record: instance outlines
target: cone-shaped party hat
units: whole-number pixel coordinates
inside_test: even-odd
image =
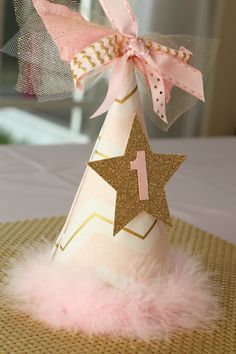
[[[115,284],[126,277],[132,263],[149,264],[155,263],[164,264],[168,253],[167,239],[165,235],[165,226],[150,215],[145,212],[140,213],[122,230],[113,237],[113,233],[116,199],[116,191],[103,179],[89,167],[86,170],[72,207],[65,225],[56,243],[55,258],[67,262],[73,260],[77,265],[95,269],[108,281]],[[92,161],[123,155],[126,147],[135,115],[144,123],[134,71],[131,63],[126,69],[120,93],[109,110],[107,116],[96,143],[90,159]]]
[[[151,94],[153,110],[162,122],[168,126],[169,111],[175,118],[189,106],[184,99],[180,101],[181,109],[175,110],[176,101],[172,104],[176,88],[204,101],[202,74],[189,64],[193,54],[184,47],[171,48],[167,45],[138,37],[138,26],[134,15],[126,0],[99,0],[114,29],[88,23],[75,11],[71,11],[71,3],[77,6],[75,1],[60,0],[51,2],[46,0],[32,0],[37,12],[28,20],[20,21],[21,27],[19,50],[21,63],[18,86],[27,92],[42,96],[60,97],[71,90],[70,85],[73,77],[75,85],[79,88],[111,68],[108,92],[103,103],[94,116],[108,112],[65,224],[53,247],[37,248],[15,263],[7,271],[6,295],[13,300],[13,306],[54,327],[74,332],[82,331],[88,334],[100,334],[119,335],[150,339],[161,336],[167,337],[170,331],[205,326],[217,317],[216,301],[209,291],[208,279],[197,260],[169,248],[165,227],[172,225],[165,194],[165,185],[186,158],[182,155],[159,154],[152,151],[147,139],[144,119],[141,108],[135,70],[141,74]],[[54,41],[49,41],[48,32]],[[69,67],[73,71],[68,77]]]

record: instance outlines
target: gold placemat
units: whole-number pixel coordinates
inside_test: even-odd
[[[162,354],[232,354],[236,352],[236,246],[211,235],[179,220],[175,220],[173,226],[168,235],[172,244],[177,245],[189,250],[194,254],[201,254],[206,270],[214,272],[213,279],[216,286],[216,291],[225,313],[225,318],[217,323],[215,329],[210,331],[190,331],[173,335],[169,343],[156,341],[151,343],[139,342],[135,340],[113,339],[106,337],[89,337],[80,334],[72,335],[62,331],[54,331],[42,324],[34,321],[26,315],[17,313],[4,306],[0,309],[0,354],[102,354],[151,354],[155,353]],[[3,268],[8,259],[17,254],[22,247],[28,246],[40,239],[54,240],[58,234],[65,220],[61,217],[2,224],[0,226],[0,282],[3,276]]]

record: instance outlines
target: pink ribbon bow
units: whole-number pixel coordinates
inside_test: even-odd
[[[192,55],[188,50],[182,47],[178,50],[172,49],[149,40],[144,40],[138,36],[138,28],[136,19],[127,1],[128,0],[118,0],[114,1],[106,0],[99,0],[115,31],[113,35],[106,36],[88,46],[78,53],[75,56],[71,62],[71,67],[76,86],[81,88],[81,80],[89,76],[92,72],[102,70],[112,64],[114,65],[112,73],[110,77],[108,91],[105,100],[92,117],[98,116],[107,111],[119,94],[124,76],[125,67],[128,60],[133,62],[134,66],[143,73],[151,91],[153,104],[153,109],[164,122],[168,123],[166,115],[166,103],[170,101],[172,86],[176,86],[203,101],[204,101],[204,95],[202,75],[200,71],[192,67],[188,63]]]

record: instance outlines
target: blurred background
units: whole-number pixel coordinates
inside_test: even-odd
[[[131,2],[138,19],[141,34],[152,32],[158,32],[166,34],[187,34],[220,39],[220,44],[215,65],[205,87],[206,99],[206,105],[199,102],[188,112],[181,117],[165,134],[148,119],[148,126],[149,134],[151,138],[216,136],[236,134],[236,110],[234,102],[234,96],[236,84],[236,71],[234,67],[236,60],[235,38],[236,34],[235,18],[236,10],[236,0],[154,0],[136,1]],[[73,98],[65,100],[52,102],[38,102],[35,97],[24,95],[16,91],[15,86],[17,81],[18,69],[17,59],[0,52],[0,144],[47,144],[86,143],[95,139],[103,122],[104,116],[91,121],[88,116],[93,113],[102,101],[106,91],[106,82],[84,93],[75,91]],[[13,0],[0,0],[0,48],[18,31],[14,11]],[[94,14],[103,14],[97,0],[78,0],[82,12],[89,19],[93,18]],[[28,4],[22,0],[22,10]]]

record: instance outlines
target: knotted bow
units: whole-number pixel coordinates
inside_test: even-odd
[[[150,88],[153,102],[153,109],[164,122],[168,123],[166,115],[166,104],[170,99],[173,86],[176,86],[203,101],[204,101],[203,81],[201,72],[188,64],[193,54],[183,47],[176,50],[159,44],[155,42],[138,37],[138,28],[136,19],[129,5],[126,0],[118,0],[114,1],[106,0],[99,0],[115,31],[113,35],[106,36],[88,46],[76,54],[71,62],[71,67],[76,86],[81,88],[81,81],[90,75],[95,71],[101,71],[113,64],[113,70],[110,78],[108,91],[105,100],[92,117],[98,116],[107,111],[119,94],[124,76],[125,68],[128,60],[133,62],[133,64],[144,76]]]

